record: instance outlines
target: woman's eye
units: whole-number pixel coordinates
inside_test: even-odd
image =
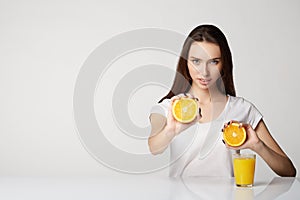
[[[191,61],[193,62],[192,63],[196,65],[200,64],[200,60],[199,59],[195,59]]]
[[[213,60],[208,63],[212,65],[216,65],[220,62],[217,60]]]

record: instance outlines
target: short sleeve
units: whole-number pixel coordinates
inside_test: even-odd
[[[260,112],[255,106],[255,105],[250,102],[246,100],[245,100],[249,106],[248,113],[249,111],[248,116],[248,121],[249,119],[248,123],[253,127],[254,130],[258,124],[263,117],[263,116]]]
[[[255,129],[259,122],[263,117],[262,115],[254,105],[252,105],[250,112],[250,123],[253,128],[254,129]]]
[[[160,103],[157,104],[153,106],[152,107],[150,111],[150,114],[155,113],[160,114],[166,117],[167,117],[168,111],[170,104],[171,100],[170,99],[166,99],[164,100]]]
[[[230,103],[229,110],[230,110],[226,117],[230,120],[234,120],[249,124],[255,129],[258,124],[263,117],[259,110],[256,108],[254,104],[253,104],[249,101],[241,97],[232,97],[231,95],[230,99]]]

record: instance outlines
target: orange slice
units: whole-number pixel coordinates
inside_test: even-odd
[[[185,97],[183,97],[178,100],[176,100],[173,102],[172,109],[172,113],[173,115],[176,120],[182,123],[189,123],[193,121],[196,117],[199,111],[197,102],[193,99]]]
[[[223,138],[226,143],[230,146],[236,147],[241,145],[245,142],[246,138],[246,131],[244,127],[239,127],[239,123],[237,123],[233,122],[225,128],[224,129],[223,134]]]

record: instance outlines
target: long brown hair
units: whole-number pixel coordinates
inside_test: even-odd
[[[223,81],[223,84],[218,84],[218,88],[226,94],[233,96],[237,96],[236,95],[233,79],[233,65],[231,53],[227,40],[225,36],[220,29],[213,25],[200,25],[191,31],[184,43],[179,60],[177,66],[176,72],[173,84],[168,94],[158,102],[162,102],[164,99],[168,99],[172,97],[181,93],[185,93],[189,91],[191,87],[192,83],[192,79],[189,73],[187,62],[189,53],[190,47],[193,42],[202,42],[204,41],[216,44],[220,47],[221,55],[221,61],[222,65],[221,76],[219,83]]]

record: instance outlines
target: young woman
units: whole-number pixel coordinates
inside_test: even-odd
[[[184,44],[178,64],[177,71],[173,85],[169,93],[161,99],[159,103],[152,108],[150,118],[152,130],[148,142],[150,151],[155,155],[164,152],[170,145],[170,176],[233,176],[232,167],[231,155],[234,150],[249,149],[253,151],[263,159],[275,173],[281,176],[296,176],[296,170],[291,161],[272,137],[264,122],[261,114],[252,103],[240,97],[236,97],[232,74],[233,66],[231,52],[225,36],[220,29],[213,25],[200,25],[190,32]],[[171,112],[172,103],[183,96],[188,96],[196,99],[200,108],[199,114],[195,120],[187,125],[179,122],[174,119]],[[230,147],[222,141],[222,130],[224,124],[231,123],[232,120],[240,122],[245,127],[247,134],[247,141],[241,146],[237,148]]]

